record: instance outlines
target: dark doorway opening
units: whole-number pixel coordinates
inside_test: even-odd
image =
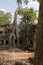
[[[7,39],[5,43],[7,46],[9,42]]]
[[[31,40],[30,39],[31,45],[33,45],[33,41]]]

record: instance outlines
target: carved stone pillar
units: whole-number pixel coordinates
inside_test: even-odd
[[[3,44],[5,45],[6,41],[5,39]]]

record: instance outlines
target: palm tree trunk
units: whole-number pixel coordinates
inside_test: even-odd
[[[34,65],[43,65],[43,0],[40,0],[40,5],[39,14],[38,25],[37,29],[36,33],[37,31],[36,40],[36,44],[37,42],[36,46],[35,59]]]

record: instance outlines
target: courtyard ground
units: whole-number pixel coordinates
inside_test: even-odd
[[[11,50],[3,50],[1,51],[0,52],[0,57],[2,61],[15,61],[28,59],[30,57],[34,57],[34,52],[30,52],[24,51],[26,52],[22,51],[18,50],[20,51],[15,50],[17,51],[12,51],[11,53]]]

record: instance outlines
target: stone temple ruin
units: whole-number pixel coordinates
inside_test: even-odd
[[[9,37],[11,33],[11,27],[10,26],[12,25],[0,25],[0,49],[4,49],[6,46],[6,48],[10,45],[9,42]],[[9,31],[9,32],[8,33],[8,31]]]
[[[29,24],[25,25],[25,26],[21,28],[20,33],[20,49],[22,47],[27,50],[35,50],[36,42],[36,29],[37,25],[32,24]],[[22,33],[23,33],[23,34],[22,35]]]
[[[36,25],[34,25],[32,26],[31,24],[27,25],[24,27],[20,29],[18,29],[19,31],[19,39],[17,39],[16,33],[17,35],[15,27],[13,28],[15,29],[14,33],[12,33],[13,29],[12,31],[12,25],[6,25],[8,24],[4,25],[0,25],[0,49],[7,49],[17,47],[28,50],[33,50],[35,46],[34,42],[36,42],[32,40],[35,40],[35,35]],[[16,42],[19,40],[19,43]],[[32,32],[32,33],[31,34],[31,32]],[[23,33],[23,34],[22,35],[22,33]]]
[[[29,24],[28,25],[26,24],[26,26],[25,26],[20,29],[17,25],[17,12],[16,11],[14,16],[14,21],[13,24],[5,24],[5,25],[0,25],[0,49],[10,49],[11,48],[17,47],[22,49],[26,49],[26,50],[33,50],[35,48],[35,45],[36,43],[35,43],[34,39],[35,40],[35,30],[36,30],[36,27],[37,25]],[[34,44],[35,43],[35,44]]]
[[[10,24],[0,25],[0,49],[9,49],[14,47],[15,46],[15,42],[17,47],[18,42],[18,37],[17,24],[17,18],[16,20],[17,16],[16,12],[15,11],[14,20],[13,24]]]

